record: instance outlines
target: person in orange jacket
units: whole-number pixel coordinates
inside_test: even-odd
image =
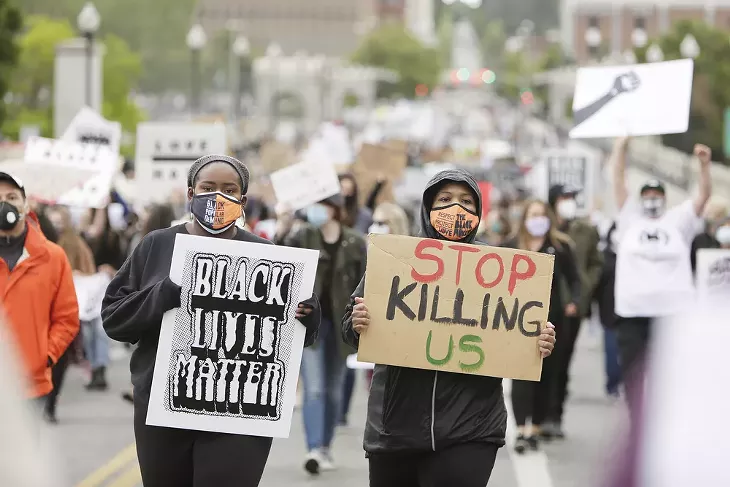
[[[78,333],[80,327],[78,306],[71,266],[62,248],[46,239],[41,231],[35,214],[29,211],[25,190],[20,180],[5,172],[0,172],[0,300],[10,333],[25,370],[28,387],[27,398],[38,400],[40,407],[53,388],[51,376],[51,366],[59,359]]]

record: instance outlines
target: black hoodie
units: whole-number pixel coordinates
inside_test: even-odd
[[[363,448],[369,453],[435,451],[445,449],[452,445],[471,442],[484,442],[504,446],[507,416],[504,402],[501,379],[488,377],[382,365],[376,365],[371,385]],[[439,172],[428,184],[424,192],[421,211],[421,237],[442,239],[430,224],[430,213],[433,200],[440,187],[449,182],[464,182],[474,191],[479,215],[482,209],[481,194],[477,182],[466,171],[456,169]],[[355,347],[358,343],[358,335],[353,331],[351,314],[355,297],[364,297],[364,276],[353,295],[342,323],[344,340]],[[475,243],[477,228],[463,242]]]

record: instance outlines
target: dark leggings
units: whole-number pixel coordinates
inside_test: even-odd
[[[47,401],[45,405],[46,411],[55,415],[59,395],[61,391],[68,366],[70,360],[69,356],[71,352],[69,347],[59,359],[56,364],[53,365],[52,370],[52,379],[53,389],[47,396]]]
[[[643,317],[633,317],[629,318],[617,317],[615,324],[615,328],[619,352],[619,358],[621,366],[621,371],[626,387],[626,398],[632,420],[636,420],[636,413],[643,398],[643,382],[644,378],[643,371],[644,361],[651,339],[653,318]]]
[[[533,425],[541,425],[547,420],[554,419],[550,417],[555,411],[558,398],[559,375],[568,344],[569,330],[565,323],[563,316],[550,316],[549,321],[555,325],[556,343],[552,354],[543,360],[541,378],[539,382],[517,380],[513,380],[512,385],[511,398],[514,415],[517,426],[524,426],[529,417]]]
[[[272,438],[206,432],[150,426],[145,424],[146,412],[146,404],[135,404],[134,425],[138,459],[144,487],[258,487],[269,455],[272,442]]]
[[[370,487],[484,487],[488,484],[496,458],[499,446],[489,443],[467,443],[453,446],[441,451],[420,453],[385,453],[369,454],[369,471]]]

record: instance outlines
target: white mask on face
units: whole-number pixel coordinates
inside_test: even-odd
[[[550,227],[550,219],[546,216],[534,216],[526,219],[525,224],[527,231],[534,237],[543,237],[549,231]]]
[[[642,205],[643,211],[646,216],[650,218],[658,218],[662,216],[665,210],[666,202],[664,198],[659,197],[643,198],[642,201]]]
[[[565,220],[572,220],[576,218],[578,208],[575,199],[566,199],[558,202],[556,206],[556,211],[559,217]]]
[[[370,234],[391,234],[390,229],[388,225],[387,224],[379,223],[374,223],[369,227],[368,232]]]
[[[722,245],[730,245],[730,225],[725,225],[720,227],[716,230],[715,237],[718,242]]]

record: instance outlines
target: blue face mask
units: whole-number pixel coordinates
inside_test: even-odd
[[[330,219],[329,210],[325,205],[319,204],[315,204],[310,206],[306,209],[306,213],[307,221],[312,225],[318,228],[327,223]]]

